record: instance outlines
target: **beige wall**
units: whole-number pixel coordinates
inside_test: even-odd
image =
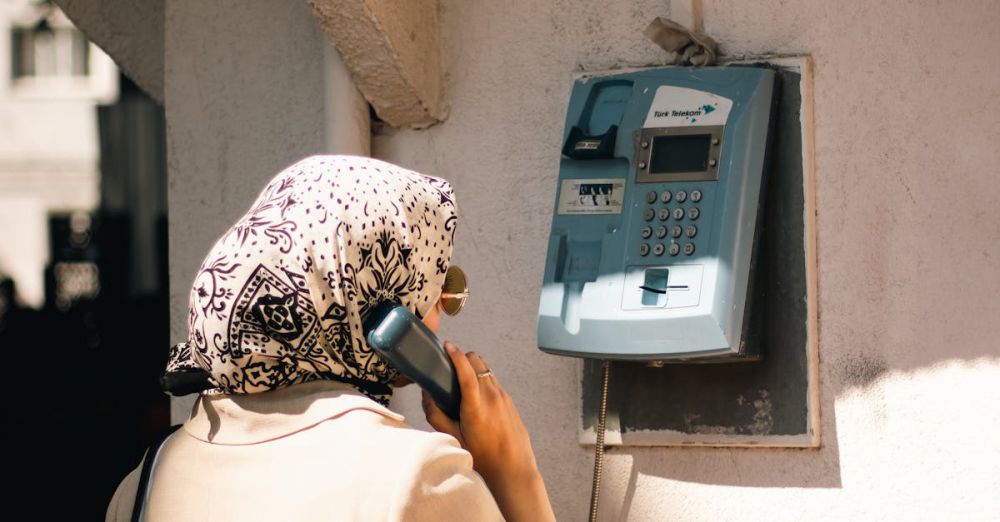
[[[1000,282],[1000,105],[1000,2],[801,2],[704,1],[705,27],[729,55],[768,53],[813,55],[815,70],[822,446],[819,450],[655,448],[613,448],[608,456],[603,503],[604,520],[797,520],[990,518],[1000,513],[1000,449],[1000,350],[997,346]],[[535,348],[534,323],[556,176],[564,113],[574,73],[655,62],[663,58],[639,33],[652,16],[670,16],[663,2],[537,1],[496,2],[447,0],[442,2],[443,59],[450,116],[445,123],[423,131],[394,131],[374,139],[374,155],[454,181],[462,211],[455,258],[469,273],[474,295],[466,313],[443,324],[445,336],[484,354],[514,396],[529,427],[558,514],[563,521],[585,519],[593,454],[575,442],[579,410],[576,362],[542,354]],[[395,402],[416,424],[421,416],[415,392],[407,389]]]
[[[254,2],[178,0],[167,2],[165,16],[165,64],[164,91],[167,125],[168,173],[169,265],[172,338],[178,341],[187,337],[187,306],[192,280],[210,246],[249,206],[273,175],[298,159],[323,149],[325,130],[323,114],[323,36],[306,2],[293,3],[295,8],[276,2]],[[173,401],[174,419],[185,419],[190,409],[190,396],[187,401]]]
[[[343,78],[347,75],[332,44],[326,40],[306,1],[290,3],[269,2],[175,0],[167,3],[165,14],[165,103],[168,149],[169,261],[172,340],[179,341],[187,337],[187,306],[193,277],[208,249],[248,207],[276,172],[308,155],[326,152],[362,153],[367,150],[368,113],[357,90]],[[186,420],[193,400],[191,396],[171,402],[174,422]]]

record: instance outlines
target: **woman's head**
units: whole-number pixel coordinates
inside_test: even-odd
[[[421,318],[435,311],[450,261],[457,215],[452,188],[445,180],[424,175],[373,159],[349,156],[313,156],[288,167],[270,181],[250,209],[217,241],[203,262],[192,287],[188,313],[189,339],[172,348],[167,372],[203,369],[209,373],[210,393],[254,393],[321,378],[349,382],[370,396],[384,402],[391,392],[388,386],[399,374],[365,344],[361,322],[376,305],[385,300],[401,303]]]

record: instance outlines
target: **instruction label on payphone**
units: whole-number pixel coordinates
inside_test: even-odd
[[[558,214],[619,214],[622,210],[624,195],[625,179],[598,179],[562,180],[559,195]]]

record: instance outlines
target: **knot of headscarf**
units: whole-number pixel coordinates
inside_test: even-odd
[[[400,303],[421,318],[436,304],[450,262],[457,212],[450,183],[374,159],[350,156],[313,156],[288,167],[268,183],[250,209],[217,241],[203,261],[192,286],[188,313],[189,339],[172,347],[161,382],[167,391],[176,395],[191,393],[257,393],[322,378],[347,382],[375,400],[386,404],[391,393],[390,383],[398,377],[397,371],[367,345],[362,332],[363,321],[375,306],[384,300]]]

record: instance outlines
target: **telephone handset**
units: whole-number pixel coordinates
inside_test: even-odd
[[[441,342],[434,333],[406,308],[396,303],[384,302],[378,305],[364,324],[363,331],[368,344],[404,375],[412,380],[429,393],[437,405],[453,420],[458,420],[461,401],[460,389],[455,369]]]

